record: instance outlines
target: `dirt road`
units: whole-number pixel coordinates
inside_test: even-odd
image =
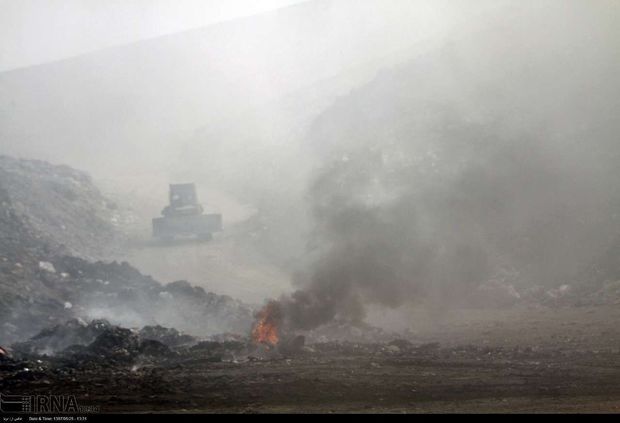
[[[290,289],[290,280],[288,275],[274,266],[268,264],[258,256],[252,256],[247,250],[229,238],[217,237],[209,242],[185,240],[164,244],[149,241],[131,250],[124,259],[130,262],[144,273],[149,274],[159,281],[166,282],[184,279],[209,291],[222,295],[228,295],[248,303],[260,304],[267,298],[281,294]]]

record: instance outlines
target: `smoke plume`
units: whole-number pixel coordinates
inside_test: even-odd
[[[518,23],[507,22],[501,31],[510,31],[511,37],[497,38],[498,25],[462,40],[454,40],[442,50],[378,75],[375,81],[339,100],[314,123],[309,138],[322,162],[307,193],[315,224],[306,268],[295,276],[296,292],[279,300],[285,325],[292,329],[311,329],[337,318],[360,322],[371,304],[390,308],[432,300],[441,305],[471,300],[482,284],[506,279],[518,289],[573,282],[576,274],[612,245],[620,230],[618,219],[620,195],[618,191],[620,147],[613,135],[618,129],[613,116],[618,110],[619,83],[609,76],[619,69],[614,28],[601,25],[593,28],[587,15],[603,11],[574,4],[562,12],[570,27],[551,20],[532,28],[542,17],[537,13]],[[595,51],[586,45],[597,44]],[[596,20],[607,21],[600,14]]]

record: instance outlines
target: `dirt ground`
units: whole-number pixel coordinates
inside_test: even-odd
[[[24,381],[10,387],[10,393],[33,394],[76,394],[79,404],[99,406],[102,412],[257,412],[363,412],[620,412],[620,332],[616,323],[620,317],[620,307],[604,307],[542,308],[516,308],[504,310],[466,311],[455,313],[432,330],[412,335],[411,343],[363,344],[332,342],[309,345],[305,352],[284,358],[262,359],[243,357],[233,360],[219,361],[196,354],[154,365],[146,363],[138,366],[75,371],[36,381]]]
[[[290,289],[290,276],[276,267],[265,263],[264,259],[253,256],[252,252],[231,237],[219,234],[214,239],[208,242],[187,239],[164,244],[146,238],[138,248],[130,249],[123,259],[130,262],[144,273],[151,275],[158,280],[167,282],[184,279],[207,290],[223,295],[229,295],[237,299],[250,303],[262,303],[264,299],[273,296],[278,296]]]
[[[251,212],[236,204],[228,204],[223,212],[225,227],[225,231],[214,234],[213,239],[206,241],[199,240],[192,237],[179,238],[167,243],[153,238],[150,226],[139,226],[131,235],[131,239],[127,248],[122,250],[115,259],[119,261],[127,261],[144,273],[152,276],[163,283],[179,280],[189,280],[192,284],[221,295],[227,295],[250,304],[262,304],[266,298],[277,297],[291,290],[290,273],[271,263],[259,250],[256,239],[243,228],[239,228],[236,223],[246,221]],[[150,218],[143,216],[143,222],[150,222]]]

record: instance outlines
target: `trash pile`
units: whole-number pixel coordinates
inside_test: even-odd
[[[64,323],[45,329],[27,341],[14,344],[6,354],[0,357],[0,384],[4,388],[9,388],[22,383],[35,383],[40,382],[48,384],[55,379],[65,378],[74,371],[93,370],[103,372],[111,371],[115,368],[127,368],[143,358],[156,357],[169,357],[173,351],[163,342],[143,337],[135,331],[115,326],[104,320],[97,320],[87,323],[78,319],[73,319]]]
[[[52,355],[75,345],[86,345],[92,343],[101,334],[113,326],[106,320],[95,320],[87,324],[82,319],[71,319],[63,324],[58,324],[44,329],[28,341],[16,343],[12,346],[13,352],[23,356],[36,355]]]
[[[164,285],[142,274],[128,263],[94,261],[118,248],[122,236],[116,225],[120,221],[118,208],[102,196],[87,174],[64,166],[57,166],[39,161],[14,159],[0,155],[0,282],[0,345],[7,345],[34,335],[43,328],[60,324],[72,318],[80,318],[89,321],[95,319],[109,319],[111,323],[126,327],[165,326],[201,336],[224,332],[247,333],[252,322],[252,311],[250,307],[227,296],[220,296],[191,285],[186,281],[178,281]]]
[[[185,281],[177,281],[164,285],[141,273],[126,262],[90,262],[76,257],[64,256],[37,263],[35,268],[23,265],[11,271],[11,265],[4,267],[0,261],[0,269],[10,282],[3,290],[8,291],[10,286],[14,289],[11,295],[2,296],[2,323],[0,327],[0,341],[6,344],[32,335],[47,325],[61,323],[70,318],[95,319],[109,319],[113,323],[128,327],[135,327],[163,325],[196,335],[203,336],[224,332],[247,333],[251,325],[253,313],[252,308],[230,297],[207,292],[203,288],[193,286]],[[174,337],[173,332],[161,337]]]
[[[120,210],[118,206],[105,198],[97,188],[88,174],[66,166],[53,165],[43,161],[16,159],[6,156],[0,156],[0,174],[1,204],[4,211],[10,208],[14,220],[20,222],[40,244],[47,244],[48,250],[60,254],[71,255],[89,259],[100,259],[110,257],[123,242],[124,238],[118,227],[127,212]]]
[[[130,329],[115,325],[106,320],[98,319],[87,322],[81,319],[70,319],[65,322],[45,328],[26,341],[16,342],[7,349],[0,349],[0,358],[6,361],[46,364],[50,368],[65,367],[77,367],[85,365],[132,365],[148,358],[164,361],[173,358],[179,362],[195,359],[217,362],[227,361],[235,362],[282,359],[316,353],[322,353],[337,350],[341,352],[352,348],[359,351],[393,353],[412,350],[421,351],[429,349],[429,345],[415,347],[410,341],[399,338],[392,338],[388,341],[380,342],[356,342],[348,340],[324,340],[307,344],[307,337],[302,335],[284,336],[276,346],[257,344],[248,335],[218,334],[206,337],[195,337],[172,328],[160,326],[146,326],[139,329]],[[435,349],[434,343],[430,348]]]
[[[65,379],[74,371],[107,374],[132,371],[145,366],[190,366],[194,363],[249,362],[260,360],[279,360],[310,353],[315,351],[304,347],[304,336],[297,336],[287,340],[278,348],[264,348],[251,342],[248,336],[221,334],[205,338],[199,338],[162,326],[146,326],[139,330],[120,327],[105,320],[93,320],[88,323],[81,319],[71,319],[63,323],[48,327],[26,341],[14,343],[9,349],[0,348],[0,389],[15,387],[21,383],[27,383]]]

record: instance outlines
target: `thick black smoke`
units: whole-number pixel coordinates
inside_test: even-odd
[[[338,318],[362,320],[367,305],[376,304],[392,308],[408,303],[437,299],[445,303],[470,299],[480,285],[513,274],[510,282],[521,288],[537,285],[548,286],[568,282],[614,242],[620,232],[620,148],[617,115],[620,110],[620,83],[612,76],[620,67],[616,29],[586,14],[600,12],[575,3],[563,17],[570,26],[548,21],[545,26],[530,26],[535,21],[545,22],[541,16],[504,28],[500,35],[496,28],[451,44],[448,48],[379,75],[371,84],[341,99],[318,119],[311,131],[310,139],[323,163],[309,191],[309,202],[316,224],[308,269],[297,276],[299,290],[280,300],[288,326],[295,329],[310,329]]]
[[[433,150],[420,159],[408,143],[371,147],[348,153],[325,168],[310,190],[313,214],[317,224],[312,244],[317,246],[310,269],[296,277],[301,289],[281,301],[289,326],[299,329],[312,329],[337,317],[358,321],[365,317],[365,305],[374,304],[395,308],[405,303],[437,298],[452,301],[464,299],[482,284],[508,272],[517,274],[514,282],[523,286],[556,284],[564,281],[606,248],[618,232],[617,214],[620,210],[618,191],[604,192],[600,188],[609,186],[609,178],[618,178],[620,172],[609,174],[609,161],[597,155],[596,160],[606,170],[585,166],[579,160],[594,160],[579,148],[570,152],[555,150],[544,134],[508,133],[499,126],[472,124],[453,118],[434,131]],[[587,148],[603,148],[603,142]],[[615,145],[607,153],[617,153]]]
[[[434,147],[443,144],[442,151],[437,150],[420,159],[408,143],[369,146],[351,152],[330,164],[316,180],[310,192],[314,216],[317,223],[313,244],[320,246],[317,257],[308,273],[298,275],[298,281],[304,288],[281,300],[289,323],[294,328],[311,329],[338,317],[357,321],[363,319],[365,304],[377,304],[393,308],[407,302],[418,301],[434,296],[455,297],[474,288],[498,272],[502,264],[502,229],[514,211],[513,196],[537,196],[529,190],[542,191],[549,189],[560,176],[553,177],[539,156],[521,157],[513,150],[511,140],[502,140],[499,133],[489,134],[490,128],[475,127],[459,121],[450,123],[444,133],[435,133]],[[454,155],[454,149],[465,142],[471,144],[461,148],[463,154]],[[493,158],[479,156],[485,151]]]

